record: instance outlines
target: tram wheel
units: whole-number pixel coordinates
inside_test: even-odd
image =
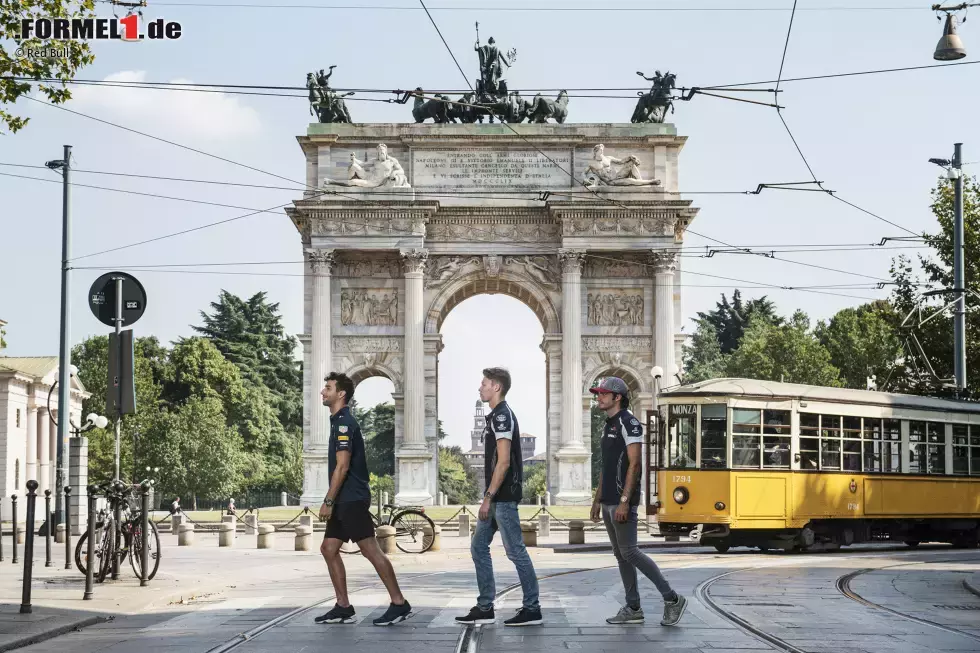
[[[770,547],[767,545],[761,545],[757,548],[763,553],[766,553],[770,551]]]
[[[919,546],[921,542],[917,541],[911,540],[905,542],[906,545],[911,548],[915,548]]]
[[[722,553],[723,554],[729,552],[730,546],[726,543],[718,543],[713,545],[718,553]]]

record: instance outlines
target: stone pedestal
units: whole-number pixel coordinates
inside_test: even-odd
[[[235,527],[233,523],[223,522],[219,524],[218,539],[218,543],[219,547],[233,547],[235,542]]]
[[[312,547],[312,527],[300,525],[295,530],[295,551],[310,551]]]
[[[396,550],[395,536],[396,530],[393,526],[381,526],[376,529],[376,537],[379,543],[381,550],[386,554],[394,554]]]
[[[469,533],[470,529],[470,518],[469,514],[465,513],[461,513],[459,516],[459,530],[458,535],[461,537],[467,537]]]
[[[84,437],[71,437],[69,441],[68,455],[69,459],[69,483],[72,489],[67,509],[70,510],[72,535],[78,536],[87,530],[88,508],[87,490],[88,486],[88,439]],[[51,504],[54,506],[54,499]],[[152,510],[152,501],[150,505]]]
[[[585,534],[584,530],[585,524],[583,520],[571,520],[569,523],[569,544],[585,544]]]
[[[183,513],[178,512],[172,515],[171,520],[171,534],[178,534],[180,526],[186,522],[186,518]]]
[[[257,547],[259,549],[274,549],[275,535],[275,528],[270,524],[262,524],[258,526]]]
[[[523,541],[526,547],[537,547],[537,542],[538,524],[534,523],[522,523],[521,528]]]
[[[550,536],[550,515],[545,513],[540,515],[539,516],[539,533],[542,537],[546,537]]]
[[[248,514],[244,516],[245,530],[245,535],[256,535],[257,531],[257,526],[258,516],[255,514]]]
[[[194,544],[195,525],[188,523],[180,523],[178,530],[178,546],[190,546]]]

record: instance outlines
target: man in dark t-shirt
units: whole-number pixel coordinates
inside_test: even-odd
[[[411,607],[400,591],[392,565],[381,549],[375,537],[374,523],[370,509],[369,479],[364,441],[358,424],[348,406],[354,391],[353,381],[344,374],[332,373],[325,378],[325,385],[321,392],[322,401],[331,411],[331,425],[328,454],[329,490],[319,511],[320,520],[327,522],[321,552],[327,564],[336,597],[336,605],[327,613],[315,618],[315,623],[355,623],[355,610],[349,601],[346,583],[346,572],[340,553],[341,546],[348,541],[355,542],[363,555],[374,567],[390,595],[391,603],[384,615],[372,621],[375,626],[386,626],[403,621],[413,615]]]
[[[523,541],[517,504],[521,500],[523,476],[519,426],[516,417],[504,398],[510,388],[511,380],[509,372],[502,368],[488,368],[483,370],[483,377],[479,391],[481,400],[489,403],[491,411],[487,416],[483,435],[485,447],[485,472],[486,490],[471,543],[471,554],[475,567],[479,592],[477,603],[467,615],[456,617],[458,624],[489,624],[495,621],[494,605],[495,587],[493,568],[489,547],[496,531],[500,531],[507,556],[515,565],[523,592],[523,605],[516,615],[504,621],[505,626],[529,626],[542,624],[538,583],[533,566]]]
[[[593,521],[603,520],[618,564],[625,590],[626,605],[614,616],[607,619],[609,624],[636,624],[644,621],[638,588],[637,569],[653,582],[664,598],[665,606],[661,625],[669,626],[676,625],[686,609],[687,600],[672,589],[653,560],[641,552],[637,545],[637,516],[640,499],[639,483],[642,455],[643,427],[629,410],[629,390],[625,382],[619,377],[606,377],[600,384],[589,391],[596,395],[597,406],[607,414],[601,441],[602,468],[591,514]]]

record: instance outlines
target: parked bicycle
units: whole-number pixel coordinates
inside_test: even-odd
[[[136,578],[141,578],[142,564],[142,513],[138,491],[143,484],[128,485],[118,481],[111,481],[99,486],[100,493],[105,495],[109,506],[98,511],[96,520],[94,554],[97,564],[93,574],[95,581],[101,583],[111,571],[113,556],[117,556],[120,567],[128,556]],[[147,580],[153,579],[158,569],[161,555],[159,533],[153,521],[148,521],[149,531],[147,539]],[[87,546],[88,530],[79,539],[74,552],[76,566],[83,575],[87,574]],[[114,511],[118,504],[120,511],[120,547],[116,547]],[[145,485],[153,481],[144,481]]]
[[[375,528],[385,525],[395,527],[395,544],[402,552],[419,554],[429,550],[432,545],[434,529],[434,523],[424,512],[424,506],[412,506],[398,507],[392,504],[387,504],[382,507],[382,513],[380,517],[372,511],[371,513]],[[359,549],[355,543],[347,542],[340,547],[343,553],[354,554],[359,553]],[[425,531],[427,525],[430,535],[426,538]]]

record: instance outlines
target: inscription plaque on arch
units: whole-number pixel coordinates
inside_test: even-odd
[[[526,149],[516,150],[462,149],[432,150],[413,150],[412,157],[413,186],[485,189],[490,188],[535,190],[571,186],[571,150],[542,150]]]

